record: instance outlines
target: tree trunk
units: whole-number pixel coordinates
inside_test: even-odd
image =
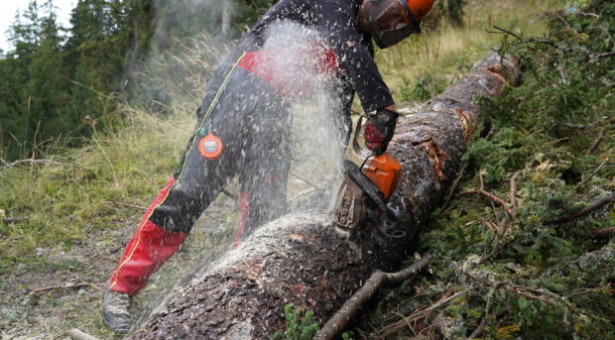
[[[406,237],[399,239],[384,239],[371,227],[351,238],[332,227],[328,216],[298,215],[286,216],[261,228],[207,271],[199,274],[181,291],[174,294],[164,308],[133,335],[134,339],[176,338],[181,339],[267,339],[277,331],[284,329],[283,306],[290,303],[298,307],[313,310],[318,321],[324,323],[369,277],[374,270],[392,271],[408,253],[411,240],[425,224],[429,214],[446,194],[459,169],[467,138],[479,124],[480,113],[471,101],[476,94],[499,96],[506,81],[505,74],[516,81],[518,74],[517,61],[512,58],[502,60],[492,53],[472,71],[444,93],[431,100],[419,113],[400,118],[395,136],[388,149],[403,165],[403,174],[392,204],[402,209],[402,217],[397,227],[406,231]]]

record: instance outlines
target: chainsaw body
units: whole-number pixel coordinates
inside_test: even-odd
[[[344,174],[344,179],[336,197],[334,208],[334,222],[336,226],[344,230],[353,231],[360,229],[367,224],[368,218],[379,224],[383,218],[396,221],[398,217],[398,212],[387,204],[389,199],[397,188],[402,168],[400,163],[391,155],[386,152],[378,156],[374,156],[370,150],[358,143],[358,139],[362,125],[362,116],[353,132],[346,152],[343,166]]]

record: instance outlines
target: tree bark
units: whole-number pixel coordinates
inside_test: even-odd
[[[392,199],[393,204],[401,209],[402,217],[396,227],[406,231],[406,238],[383,239],[375,229],[369,227],[351,237],[331,226],[330,217],[323,215],[288,215],[262,227],[208,270],[193,277],[190,283],[172,296],[164,308],[131,336],[135,339],[268,339],[277,331],[284,329],[283,306],[290,303],[297,307],[313,310],[318,321],[323,323],[336,312],[349,297],[360,288],[375,270],[391,271],[397,267],[410,249],[411,241],[425,225],[429,214],[446,194],[459,169],[467,138],[477,128],[480,121],[480,112],[471,102],[477,94],[499,96],[507,78],[514,82],[518,77],[518,64],[514,58],[501,59],[493,52],[447,91],[433,99],[418,113],[399,119],[396,134],[388,149],[403,165],[403,172],[397,192]]]

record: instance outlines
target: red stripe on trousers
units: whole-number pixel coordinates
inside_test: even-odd
[[[171,178],[157,196],[146,212],[137,231],[127,245],[123,255],[109,282],[111,290],[132,295],[136,294],[146,286],[149,276],[159,269],[161,265],[177,251],[187,236],[187,233],[167,231],[153,223],[149,219],[155,208],[159,206],[166,198],[170,189],[176,180]]]

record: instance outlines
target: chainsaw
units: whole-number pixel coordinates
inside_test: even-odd
[[[396,222],[400,214],[398,210],[388,205],[388,201],[397,188],[402,168],[401,164],[390,154],[386,152],[377,156],[370,150],[360,144],[358,140],[362,126],[363,117],[361,116],[358,121],[347,146],[343,163],[344,178],[337,195],[334,199],[333,213],[334,225],[341,229],[352,233],[364,228],[369,222],[378,227],[379,231],[387,237],[404,237],[405,233],[397,231],[393,232],[385,226],[388,222]]]

